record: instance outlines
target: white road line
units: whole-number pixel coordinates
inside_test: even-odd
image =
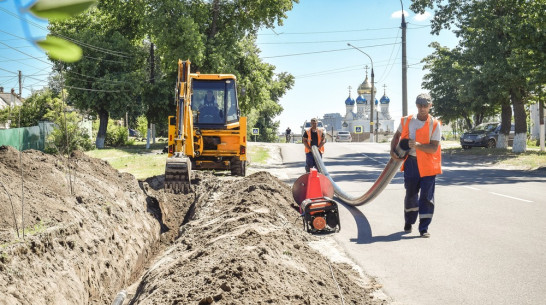
[[[533,202],[533,201],[522,199],[515,197],[510,196],[497,193],[493,192],[489,192],[489,193],[500,196],[509,198],[522,201],[527,202]]]
[[[386,166],[386,163],[380,161],[376,159],[365,154],[361,154],[364,156],[367,158],[368,158],[378,163]]]
[[[468,186],[461,186],[469,189],[470,189],[479,191],[480,189]]]

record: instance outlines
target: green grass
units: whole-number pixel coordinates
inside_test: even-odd
[[[127,172],[132,174],[138,179],[142,180],[156,175],[160,175],[164,174],[167,155],[160,152],[167,143],[157,143],[150,146],[150,149],[146,149],[144,144],[138,142],[135,145],[117,148],[112,148],[98,149],[86,152],[86,154],[92,157],[102,159],[106,161],[114,168],[122,172]]]
[[[251,163],[262,164],[266,164],[266,162],[269,158],[270,157],[268,149],[264,147],[256,146],[250,146],[248,149],[248,156],[251,161]]]
[[[527,170],[533,170],[539,168],[546,167],[546,152],[541,152],[534,149],[529,149],[524,153],[514,153],[509,149],[496,149],[478,148],[476,147],[471,149],[465,150],[460,147],[452,147],[442,148],[443,155],[455,156],[482,163],[491,163],[497,165],[515,166]]]
[[[158,154],[157,152],[163,149],[166,144],[164,142],[151,145],[151,149],[145,150],[145,143],[139,142],[135,144],[130,146],[115,148],[98,149],[86,152],[86,154],[92,157],[102,159],[106,161],[114,168],[122,172],[127,172],[132,174],[138,179],[143,180],[152,176],[165,174],[165,165],[167,154]],[[265,165],[270,156],[267,148],[264,147],[248,146],[248,156],[252,163]]]

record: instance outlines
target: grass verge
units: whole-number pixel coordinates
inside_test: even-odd
[[[252,146],[248,147],[248,156],[252,163],[265,165],[270,156],[267,148],[259,146]]]
[[[164,174],[167,155],[160,152],[166,144],[164,143],[151,144],[150,149],[146,149],[145,144],[137,144],[125,147],[98,149],[86,152],[86,154],[92,157],[102,159],[106,161],[114,168],[122,172],[127,172],[132,174],[138,179],[142,180],[156,175],[160,175]]]
[[[528,150],[523,153],[514,153],[506,149],[500,149],[474,148],[467,150],[465,150],[460,147],[450,147],[442,149],[443,155],[463,158],[481,163],[487,163],[502,166],[504,165],[518,168],[526,170],[534,170],[540,168],[546,168],[546,152],[541,152],[537,150]]]
[[[163,175],[165,171],[165,166],[167,154],[160,153],[166,143],[158,143],[151,145],[150,149],[145,149],[145,144],[136,142],[137,144],[125,147],[98,149],[86,152],[87,155],[107,161],[112,167],[122,172],[127,172],[133,174],[137,179],[141,180],[158,175]],[[249,146],[247,151],[249,159],[254,163],[259,164],[265,164],[270,156],[267,148],[258,146]]]

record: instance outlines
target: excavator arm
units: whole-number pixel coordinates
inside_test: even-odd
[[[189,193],[191,186],[191,162],[189,157],[194,157],[194,143],[193,141],[194,135],[191,106],[191,80],[189,76],[191,63],[189,60],[184,61],[178,60],[178,68],[175,101],[177,106],[175,117],[169,117],[169,154],[166,162],[165,177],[165,189],[175,193]]]

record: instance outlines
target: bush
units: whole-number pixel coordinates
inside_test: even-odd
[[[45,152],[51,154],[56,154],[58,153],[64,155],[71,154],[73,151],[78,150],[88,151],[94,148],[93,142],[92,142],[86,129],[79,127],[79,122],[82,118],[76,113],[66,113],[66,124],[65,121],[65,117],[63,113],[55,113],[51,112],[47,115],[55,122],[55,127],[51,134],[48,137],[46,143]]]
[[[146,138],[147,136],[148,122],[145,116],[139,116],[137,119],[137,126],[136,130],[139,132],[141,137]]]
[[[107,133],[105,141],[105,145],[108,146],[115,147],[133,144],[135,140],[129,140],[129,133],[127,128],[121,126],[117,126],[113,121],[109,120],[109,123],[107,129]]]

